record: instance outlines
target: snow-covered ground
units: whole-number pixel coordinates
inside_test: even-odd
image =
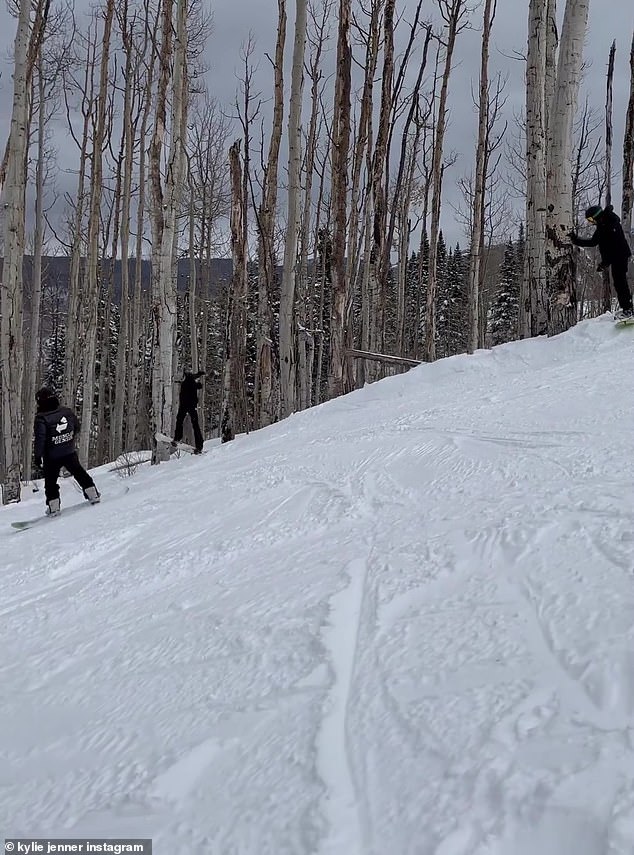
[[[66,515],[19,533],[8,524],[43,509],[42,494],[0,511],[0,830],[11,836],[152,837],[157,855],[633,855],[634,839],[634,329],[615,329],[605,316],[555,339],[521,342],[415,369],[225,445],[120,479],[105,466],[94,473],[105,502],[70,514],[67,507],[83,500],[68,481],[62,484]]]

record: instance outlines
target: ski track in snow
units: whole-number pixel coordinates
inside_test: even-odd
[[[7,836],[152,836],[156,855],[630,855],[634,846],[634,463],[631,451],[634,395],[628,382],[634,338],[602,317],[555,339],[525,341],[420,367],[252,434],[198,459],[185,456],[154,469],[143,467],[124,484],[103,466],[94,475],[108,502],[24,532],[12,531],[10,521],[32,517],[43,504],[42,494],[0,511],[3,588],[0,600],[0,826]],[[71,485],[62,481],[63,504],[81,501]]]

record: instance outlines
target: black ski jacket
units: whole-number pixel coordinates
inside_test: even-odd
[[[583,239],[574,234],[570,238],[576,246],[589,247],[598,245],[603,265],[607,266],[617,262],[626,262],[631,255],[631,251],[623,230],[620,219],[610,204],[597,219],[595,231],[591,238]]]
[[[203,370],[194,374],[189,372],[185,372],[184,378],[181,382],[179,401],[180,407],[188,409],[197,407],[198,402],[198,394],[200,389],[202,389],[202,384],[196,380],[204,374]]]
[[[60,406],[57,397],[51,397],[42,403],[35,418],[34,427],[35,438],[34,453],[36,460],[57,460],[68,456],[76,452],[75,440],[80,430],[80,423],[74,412],[69,408]]]

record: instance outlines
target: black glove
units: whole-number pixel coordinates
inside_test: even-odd
[[[609,265],[603,262],[601,262],[597,267],[597,272],[602,272],[606,270],[609,266]]]
[[[199,371],[193,376],[196,378],[203,376],[205,376],[205,371],[201,371],[203,370]]]
[[[44,474],[43,467],[43,458],[34,458],[32,464],[32,474],[34,479],[42,478]]]
[[[569,231],[567,236],[573,243],[577,240],[577,236],[576,232],[573,231]]]

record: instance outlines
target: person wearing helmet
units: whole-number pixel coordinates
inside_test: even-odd
[[[632,317],[634,313],[631,294],[627,278],[627,270],[631,251],[623,230],[620,219],[610,204],[604,209],[597,204],[587,209],[585,215],[587,221],[595,227],[595,232],[589,239],[580,238],[574,231],[568,235],[574,245],[584,247],[598,246],[602,258],[597,270],[601,271],[611,268],[612,280],[621,311],[617,313],[619,317]]]
[[[75,441],[80,429],[80,423],[74,412],[69,408],[61,406],[58,399],[50,389],[42,388],[36,393],[37,412],[34,424],[35,441],[34,446],[35,466],[43,471],[47,507],[46,514],[57,515],[61,510],[58,480],[62,466],[72,475],[82,488],[86,499],[92,504],[99,502],[100,495],[91,477],[80,464],[76,450]]]

